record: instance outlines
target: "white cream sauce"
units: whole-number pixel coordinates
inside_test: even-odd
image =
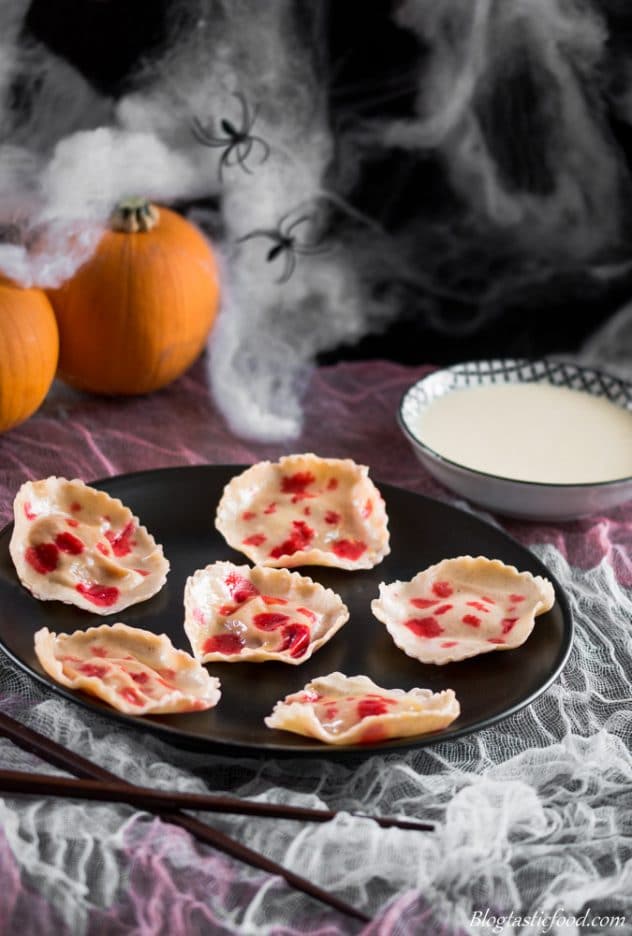
[[[632,476],[632,413],[604,398],[596,397],[584,392],[542,383],[498,384],[454,390],[432,402],[410,427],[423,443],[442,456],[470,468],[511,479],[535,482],[570,484],[609,481]]]

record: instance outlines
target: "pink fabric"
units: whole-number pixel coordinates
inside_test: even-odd
[[[373,478],[441,498],[451,497],[421,467],[395,422],[399,399],[406,388],[428,370],[383,362],[350,363],[319,369],[312,378],[306,406],[305,430],[301,438],[287,445],[259,445],[234,438],[209,399],[202,361],[189,374],[170,387],[144,399],[103,399],[80,394],[57,384],[42,409],[26,423],[0,438],[0,522],[9,522],[14,495],[23,481],[55,474],[91,481],[106,476],[152,468],[200,463],[249,463],[295,451],[314,451],[323,456],[349,457],[371,466]],[[130,867],[130,887],[121,902],[106,911],[95,909],[87,930],[106,934],[163,932],[155,927],[165,925],[170,933],[221,932],[226,907],[239,906],[241,895],[248,900],[266,878],[203,848],[178,829],[165,835],[165,826],[157,822],[130,823],[121,860]],[[502,525],[525,544],[553,542],[573,565],[588,569],[608,557],[622,584],[632,585],[632,503],[605,516],[557,526],[507,522]],[[31,896],[32,885],[20,871],[4,840],[0,836],[0,868],[2,878],[11,881],[12,899],[0,904],[0,929],[63,933],[51,906],[48,915],[44,898]],[[400,895],[364,932],[368,936],[427,931],[447,932],[417,892]],[[326,934],[357,932],[361,927],[308,901],[302,902],[306,919],[294,921],[299,931]],[[156,874],[164,881],[164,898],[158,906],[143,901],[143,894],[153,893]],[[207,899],[210,892],[224,907],[224,913],[216,917]],[[176,865],[172,860],[174,847],[180,856]],[[279,926],[274,933],[293,931]]]
[[[395,422],[399,399],[407,387],[430,369],[426,367],[409,368],[390,362],[345,363],[315,371],[306,402],[305,430],[300,438],[285,445],[265,445],[239,440],[231,434],[209,397],[203,365],[200,361],[190,373],[164,390],[147,397],[107,399],[84,395],[58,385],[35,417],[0,438],[0,523],[9,522],[14,495],[22,481],[54,474],[76,476],[88,481],[107,476],[150,468],[203,463],[248,463],[293,452],[314,451],[323,456],[348,457],[371,466],[373,478],[443,499],[452,496],[424,471]],[[603,517],[593,517],[572,523],[548,525],[504,521],[505,528],[524,543],[553,542],[572,564],[587,569],[608,556],[622,584],[632,585],[632,502]]]
[[[70,936],[68,928],[60,918],[55,909],[45,898],[39,895],[28,879],[28,875],[21,870],[18,862],[12,853],[2,829],[0,827],[0,880],[2,889],[0,895],[0,933],[4,934],[53,933],[57,936]]]

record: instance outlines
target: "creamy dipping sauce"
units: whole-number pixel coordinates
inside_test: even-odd
[[[506,383],[467,388],[452,391],[434,401],[411,424],[411,429],[425,445],[444,457],[467,467],[511,479],[535,482],[567,484],[611,481],[632,476],[632,413],[606,399],[575,390],[543,383],[510,384]]]

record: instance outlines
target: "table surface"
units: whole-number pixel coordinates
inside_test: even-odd
[[[316,881],[374,918],[365,928],[291,890],[286,884],[209,850],[181,831],[130,807],[0,798],[0,878],[11,883],[0,896],[0,932],[186,934],[198,933],[481,933],[481,917],[531,915],[541,927],[548,914],[626,915],[632,927],[632,857],[629,792],[632,788],[632,711],[629,686],[632,681],[632,503],[604,515],[566,524],[522,524],[481,513],[533,549],[559,579],[569,596],[577,628],[576,645],[562,677],[531,707],[478,734],[417,751],[376,756],[340,765],[323,758],[304,761],[244,758],[186,753],[140,732],[127,731],[64,700],[51,697],[0,654],[0,708],[133,782],[171,789],[226,792],[259,799],[335,809],[427,817],[438,824],[433,834],[384,829],[342,813],[334,822],[318,827],[259,819],[213,817],[213,823],[273,859]],[[201,463],[248,463],[301,450],[370,464],[372,477],[473,509],[436,484],[419,464],[394,422],[402,391],[428,370],[379,361],[340,364],[315,371],[308,390],[303,435],[287,444],[264,445],[235,439],[210,400],[202,361],[174,385],[147,398],[111,400],[83,395],[57,384],[37,416],[0,438],[0,521],[9,522],[14,495],[23,481],[53,474],[90,480],[141,469]],[[15,769],[50,769],[0,739],[0,764]],[[607,932],[603,920],[586,931]]]

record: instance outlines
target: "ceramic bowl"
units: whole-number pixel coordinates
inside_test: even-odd
[[[632,384],[597,370],[567,362],[545,360],[504,359],[465,362],[437,371],[420,380],[407,390],[400,403],[399,423],[419,459],[428,471],[442,484],[466,498],[495,512],[522,519],[550,521],[563,521],[606,511],[632,498],[632,476],[613,481],[568,484],[520,481],[470,468],[442,456],[425,444],[422,430],[415,428],[424,410],[435,400],[453,390],[495,383],[539,382],[581,391],[607,399],[632,413]]]

